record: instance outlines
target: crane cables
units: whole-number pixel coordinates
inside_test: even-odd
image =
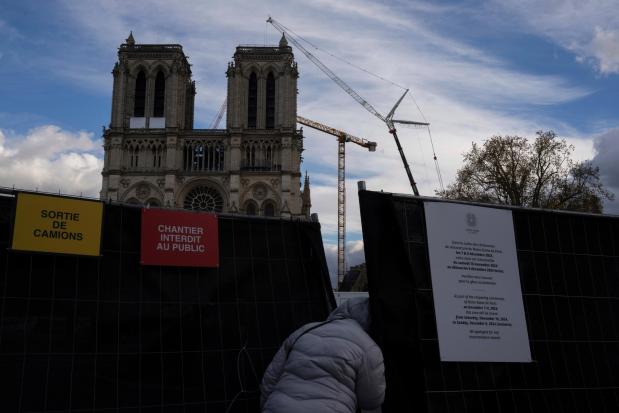
[[[280,22],[269,17],[267,24],[271,20],[281,27],[286,32],[292,35],[298,40],[302,41],[316,50],[359,70],[376,78],[404,90],[409,89],[395,82],[368,70],[317,46],[317,45],[300,35]],[[428,137],[430,141],[434,163],[435,170],[441,192],[444,191],[444,186],[441,172],[433,141],[429,124],[427,126]],[[425,123],[428,123],[424,115],[411,92],[410,96]],[[364,102],[366,100],[361,98]]]
[[[431,145],[434,163],[440,188],[440,192],[444,192],[444,187],[443,183],[442,176],[433,141],[429,124],[427,124],[427,130],[428,134]],[[421,110],[414,97],[411,92],[410,96],[422,117],[424,122],[428,123],[422,111]]]
[[[342,62],[363,72],[381,80],[391,84],[405,91],[407,88],[379,75],[368,70],[351,62],[332,53],[326,50],[320,48],[316,45],[284,25],[278,21],[276,22],[289,33],[293,34],[297,38],[309,45],[313,48],[334,58]]]

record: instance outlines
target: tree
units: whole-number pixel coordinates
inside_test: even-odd
[[[526,138],[518,136],[494,136],[484,141],[482,146],[472,142],[472,148],[463,155],[464,166],[458,170],[455,182],[451,184],[443,191],[437,191],[437,195],[447,198],[454,199],[554,209],[562,209],[601,213],[603,209],[603,200],[614,200],[614,195],[604,188],[600,180],[599,168],[592,165],[589,161],[577,162],[570,158],[575,148],[551,131],[539,131],[535,139],[532,143]]]

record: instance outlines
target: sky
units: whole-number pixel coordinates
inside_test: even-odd
[[[591,160],[600,168],[604,184],[619,197],[619,48],[619,0],[594,0],[384,1],[353,0],[273,1],[249,2],[233,0],[71,1],[0,0],[0,186],[97,196],[101,185],[102,154],[101,128],[110,122],[112,74],[118,48],[132,30],[137,43],[181,43],[190,61],[197,86],[195,128],[207,128],[224,99],[226,87],[225,70],[238,44],[277,44],[280,34],[265,22],[269,15],[320,48],[311,51],[381,113],[386,114],[407,87],[411,90],[398,109],[396,118],[430,122],[431,141],[427,130],[402,128],[397,131],[421,194],[431,197],[440,186],[432,157],[433,142],[444,184],[452,182],[467,148],[493,135],[517,135],[534,137],[537,130],[553,130],[574,146],[574,159]],[[298,114],[378,143],[376,153],[351,144],[346,148],[347,222],[347,260],[352,266],[364,260],[356,181],[364,180],[369,190],[412,193],[395,145],[384,124],[358,104],[297,50],[293,48],[299,69]],[[313,211],[319,215],[330,271],[335,272],[337,243],[337,142],[333,137],[305,128],[303,172],[307,171],[311,181]],[[605,212],[619,214],[619,200],[606,203]]]

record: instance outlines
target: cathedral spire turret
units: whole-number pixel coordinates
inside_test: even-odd
[[[135,41],[131,30],[130,33],[127,39],[126,40],[126,44],[129,46],[133,46],[135,45]]]
[[[279,48],[284,48],[288,47],[288,43],[286,37],[285,38],[285,33],[282,33],[282,36],[279,42]]]
[[[310,182],[309,177],[306,170],[304,185],[302,195],[301,194],[302,200],[302,212],[309,220],[310,214],[311,205]]]

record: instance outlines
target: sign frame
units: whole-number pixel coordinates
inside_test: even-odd
[[[40,254],[49,255],[56,255],[82,257],[99,257],[103,256],[101,252],[103,237],[103,230],[106,213],[105,202],[96,199],[60,194],[22,190],[16,190],[13,197],[14,201],[11,211],[12,215],[10,220],[9,243],[8,251]],[[86,202],[97,204],[101,206],[101,217],[98,229],[99,236],[96,241],[98,245],[98,252],[95,254],[87,254],[71,252],[63,252],[16,248],[14,246],[19,198],[21,194],[32,195],[51,198],[64,199],[75,201]]]
[[[464,203],[436,201],[423,201],[428,260],[431,279],[436,327],[440,357],[442,362],[505,362],[528,363],[532,361],[529,335],[524,304],[512,213],[510,209]]]
[[[202,268],[218,268],[221,263],[220,254],[219,215],[211,212],[160,208],[141,208],[140,235],[140,265],[147,266],[168,266]],[[167,222],[163,221],[159,223],[149,222],[148,224],[157,225],[157,229],[150,228],[145,226],[145,219],[154,220],[164,220],[175,215],[178,217]],[[190,218],[200,216],[205,221],[199,225],[192,225]],[[189,231],[179,234],[172,228],[183,228]],[[170,231],[162,231],[158,228],[163,225]],[[214,226],[215,230],[211,227],[209,232],[204,231],[208,225]],[[194,247],[199,249],[195,251],[186,251],[186,248],[193,249]],[[178,247],[175,257],[174,246]],[[173,240],[169,239],[184,238],[184,240]],[[159,241],[155,239],[158,233]],[[182,244],[183,250],[179,249]],[[165,235],[166,240],[162,240]],[[158,249],[159,245],[163,249]],[[203,247],[203,251],[198,250]]]

